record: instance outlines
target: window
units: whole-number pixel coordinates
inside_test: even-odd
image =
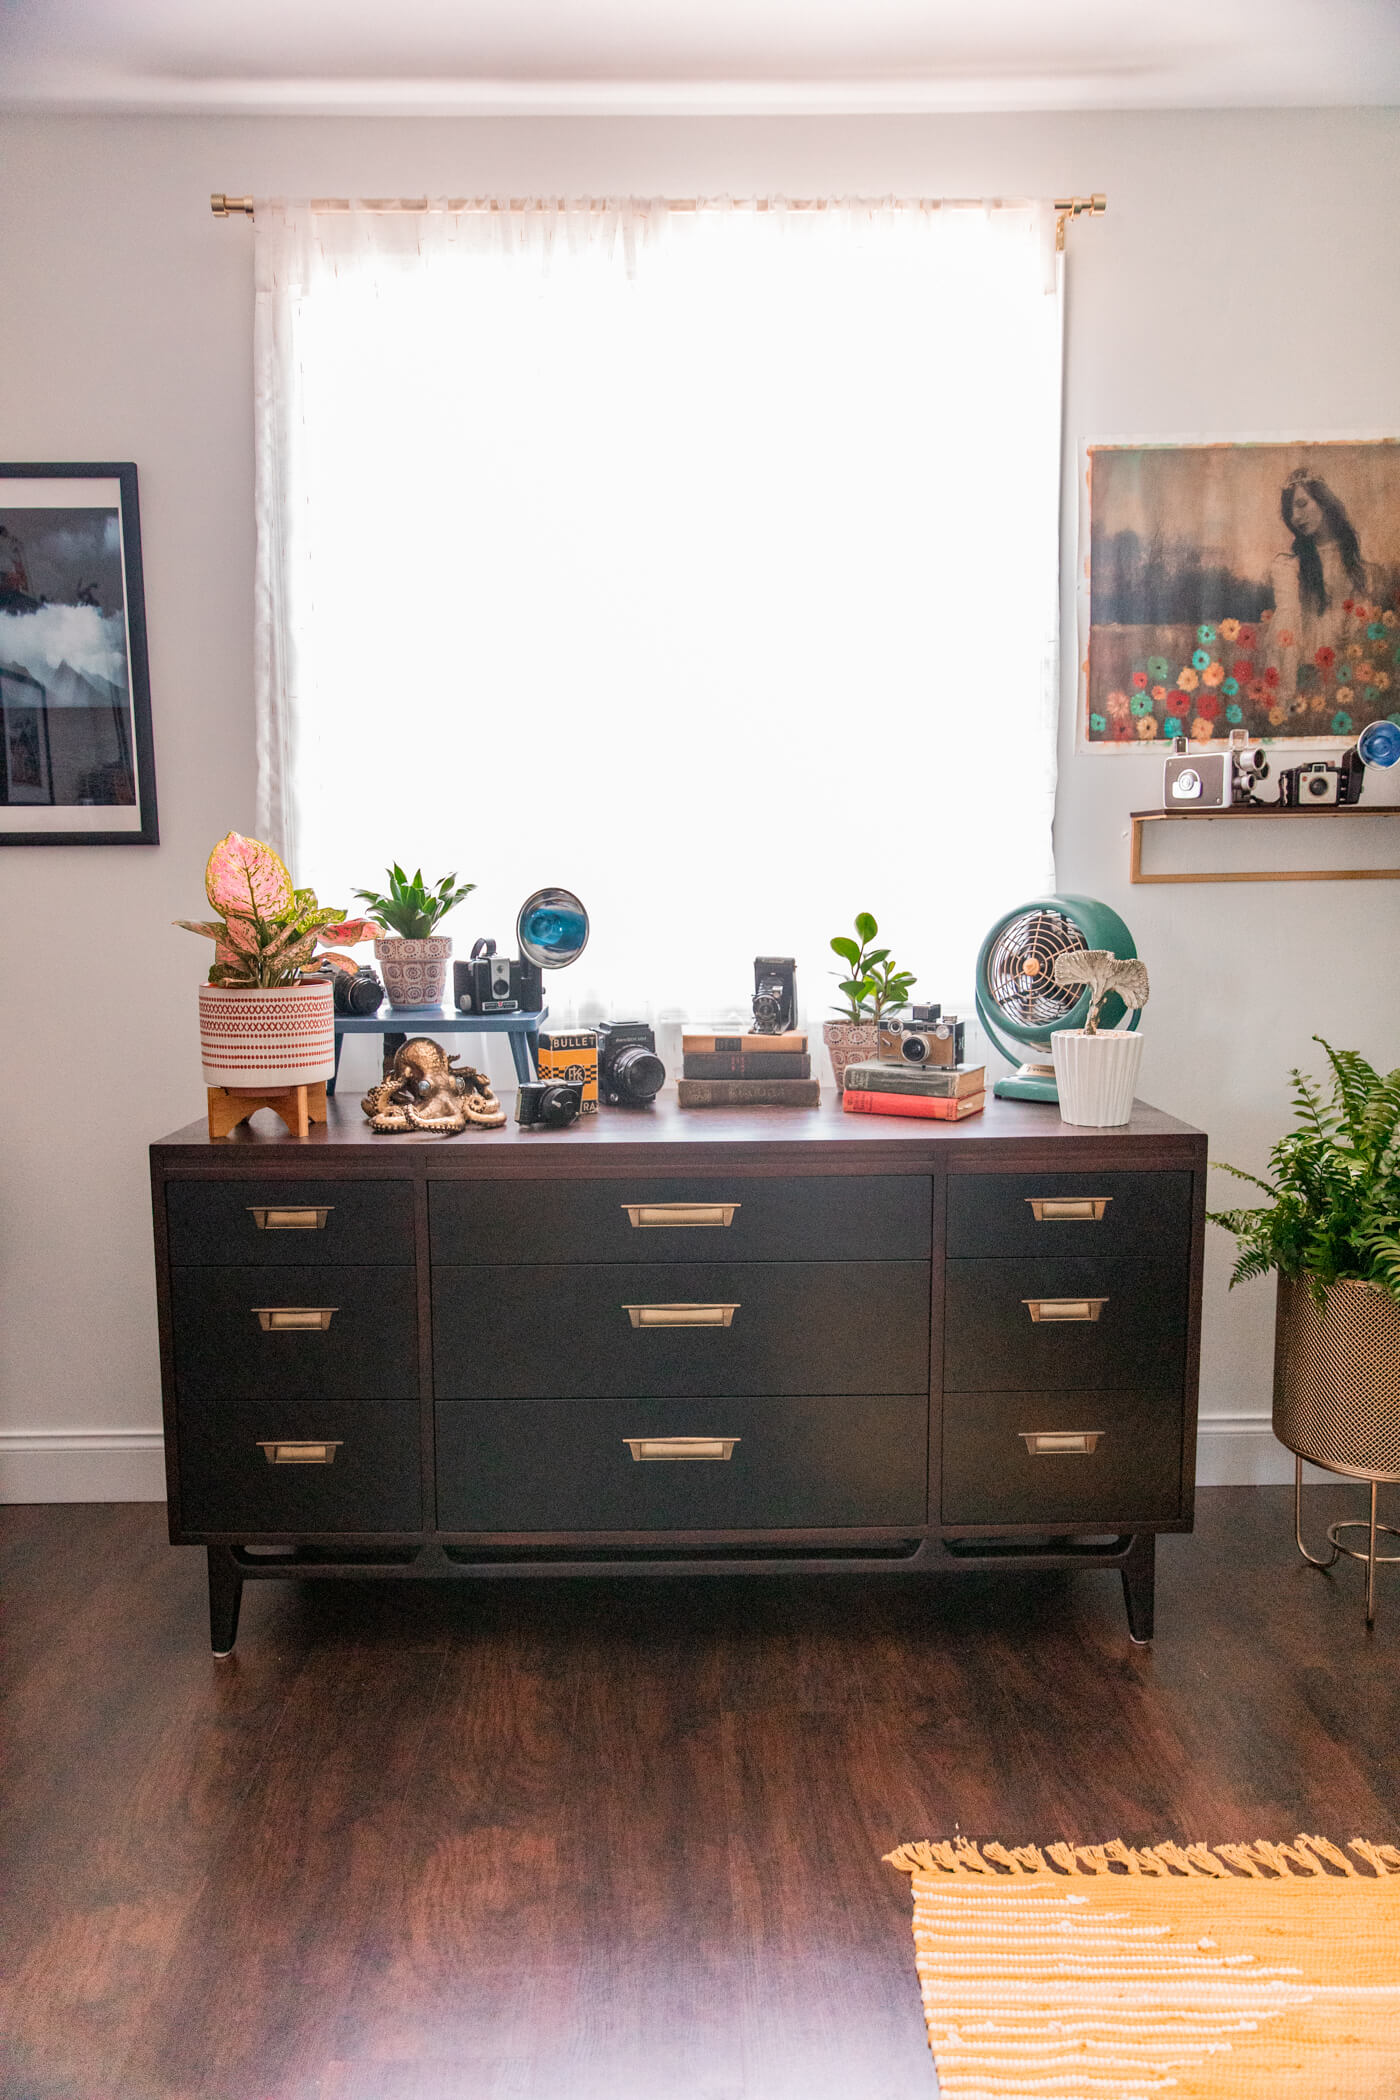
[[[480,885],[445,930],[511,944],[518,903],[544,881],[576,889],[593,915],[587,954],[549,987],[554,1015],[721,1019],[746,1006],[754,953],[795,953],[809,1026],[830,1006],[828,938],[868,908],[927,998],[965,997],[980,936],[999,910],[1051,886],[1061,320],[1044,208],[671,209],[627,207],[409,213],[262,208],[258,215],[260,825],[289,852],[297,878],[339,903],[395,858]]]

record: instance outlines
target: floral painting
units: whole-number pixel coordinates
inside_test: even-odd
[[[1083,731],[1088,745],[1111,748],[1185,735],[1200,743],[1225,742],[1236,727],[1253,739],[1351,742],[1368,723],[1388,717],[1400,724],[1400,442],[1360,441],[1182,446],[1097,446],[1089,449],[1089,642]]]

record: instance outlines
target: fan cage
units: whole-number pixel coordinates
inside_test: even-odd
[[[1088,951],[1088,942],[1073,921],[1061,911],[1039,908],[1016,915],[997,935],[986,963],[986,994],[1002,1016],[1026,1029],[1052,1029],[1063,1022],[1083,997],[1082,985],[1063,986],[1055,981],[1052,967],[1058,955]]]

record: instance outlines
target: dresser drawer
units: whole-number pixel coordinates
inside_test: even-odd
[[[955,1257],[1028,1255],[1061,1258],[1072,1256],[1129,1256],[1184,1261],[1190,1249],[1192,1175],[1175,1171],[1146,1173],[955,1174],[948,1180],[947,1253]]]
[[[408,1268],[281,1268],[183,1268],[171,1271],[171,1295],[177,1392],[186,1395],[261,1398],[387,1399],[415,1397],[418,1388],[415,1272]]]
[[[921,1262],[729,1263],[638,1265],[437,1266],[432,1278],[435,1393],[439,1399],[868,1393],[874,1384],[882,1391],[928,1394],[929,1268]]]
[[[184,1403],[179,1411],[182,1529],[198,1531],[273,1532],[412,1531],[422,1527],[419,1409],[412,1404],[314,1399]]]
[[[765,1400],[450,1402],[437,1406],[438,1526],[447,1530],[554,1531],[740,1530],[853,1526],[922,1526],[926,1509],[927,1399],[917,1396]]]
[[[945,1393],[943,1403],[941,1510],[945,1524],[1066,1524],[1096,1522],[1126,1530],[1136,1523],[1171,1520],[1181,1514],[1182,1403],[1169,1397],[1124,1391]]]
[[[525,1262],[624,1262],[673,1264],[680,1260],[763,1261],[929,1259],[932,1182],[922,1176],[820,1176],[762,1179],[709,1175],[503,1183],[434,1182],[430,1186],[431,1243],[434,1262],[454,1264]]]
[[[1179,1391],[1183,1380],[1188,1296],[1186,1271],[1180,1263],[1132,1259],[1066,1260],[961,1260],[946,1262],[944,1389],[953,1392],[1128,1388]]]
[[[166,1207],[172,1263],[283,1267],[374,1265],[413,1265],[415,1254],[412,1185],[409,1181],[278,1181],[220,1182],[177,1181],[166,1184]]]

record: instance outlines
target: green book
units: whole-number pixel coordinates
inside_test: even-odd
[[[843,1083],[846,1089],[919,1095],[934,1098],[959,1098],[981,1092],[986,1085],[985,1066],[943,1067],[879,1061],[863,1061],[846,1066]]]

